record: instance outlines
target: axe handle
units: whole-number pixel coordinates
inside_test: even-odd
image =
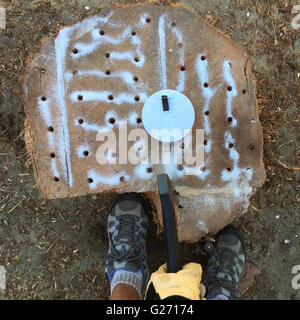
[[[178,240],[177,229],[175,215],[173,195],[173,190],[171,182],[168,175],[162,174],[158,176],[158,182],[162,211],[164,231],[165,247],[166,251],[167,265],[167,273],[175,273],[182,269],[182,265],[180,253],[180,248]]]

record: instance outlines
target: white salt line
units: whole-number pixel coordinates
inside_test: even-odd
[[[137,123],[137,119],[140,118],[140,117],[137,112],[131,112],[128,117],[121,120],[119,118],[116,112],[112,110],[106,113],[105,118],[106,125],[105,126],[101,126],[97,124],[91,124],[86,121],[83,117],[79,118],[76,118],[74,121],[75,126],[80,126],[83,130],[88,131],[92,131],[99,132],[103,133],[111,131],[114,128],[118,127],[120,121],[127,121],[129,122],[131,126],[135,126],[136,127],[141,126],[141,124]],[[114,123],[113,124],[109,121],[112,117],[114,119]],[[80,119],[84,120],[83,121],[80,125],[79,120]]]
[[[76,77],[79,76],[95,76],[101,78],[106,78],[108,79],[112,77],[113,78],[121,78],[125,84],[129,85],[134,88],[136,87],[136,83],[134,80],[134,76],[131,72],[125,71],[116,72],[112,72],[108,75],[104,72],[97,70],[88,70],[86,71],[78,71],[78,74],[77,72]]]
[[[105,116],[105,120],[107,128],[112,128],[110,129],[114,128],[114,127],[119,125],[119,117],[117,113],[113,110],[111,110],[107,112]],[[114,123],[110,123],[111,119],[114,119]]]
[[[203,231],[207,234],[209,231],[209,230],[204,222],[200,220],[199,219],[196,225],[196,227],[197,227]]]
[[[205,104],[203,108],[203,114],[208,111],[210,106],[210,101],[214,95],[214,93],[210,86],[206,87],[204,85],[205,83],[209,83],[209,78],[207,68],[207,60],[203,60],[202,61],[201,56],[206,56],[203,54],[199,54],[196,59],[196,69],[198,77],[199,85],[201,88],[203,97],[205,98]],[[211,131],[209,118],[204,115],[203,115],[204,121],[204,131],[206,135],[209,135]]]
[[[49,105],[49,99],[48,99],[44,101],[39,96],[38,99],[38,106],[41,113],[46,126],[50,127],[52,124],[52,119],[50,110]],[[51,170],[54,176],[56,177],[60,177],[60,174],[57,169],[56,162],[56,158],[52,158],[51,161]],[[55,151],[54,150],[54,138],[53,133],[48,131],[48,142],[50,149],[51,152]]]
[[[60,109],[62,114],[63,130],[63,136],[59,143],[62,145],[60,148],[64,148],[67,165],[68,175],[67,177],[69,186],[72,187],[73,181],[71,166],[70,153],[70,143],[68,127],[68,118],[65,97],[64,75],[65,63],[65,57],[69,41],[69,35],[71,28],[65,28],[60,31],[55,41],[56,60],[57,68],[57,93],[58,105]],[[66,161],[63,159],[62,157],[62,161]]]
[[[79,124],[78,120],[80,119],[75,119],[74,122],[75,126],[80,126],[83,130],[87,131],[104,132],[112,130],[110,129],[112,128],[108,128],[105,126],[100,126],[97,124],[90,124],[85,121],[81,124]]]
[[[248,180],[252,180],[253,170],[252,168],[244,168],[242,169],[238,167],[239,155],[239,154],[235,148],[234,149],[235,140],[231,135],[229,132],[225,132],[224,138],[225,142],[224,144],[225,148],[229,151],[229,156],[230,158],[233,162],[233,167],[230,172],[226,169],[222,170],[221,177],[223,181],[236,180],[238,179],[241,173],[245,173]]]
[[[135,35],[137,36],[132,37],[131,39],[132,43],[136,46],[137,59],[138,57],[140,61],[135,63],[138,67],[142,67],[144,65],[145,61],[145,57],[142,52],[141,47],[142,47],[142,43],[139,36]]]
[[[144,180],[148,180],[152,178],[154,174],[153,171],[149,172],[148,169],[148,168],[152,166],[149,164],[145,164],[141,163],[135,167],[134,172],[137,177]]]
[[[128,60],[138,67],[143,67],[145,61],[145,57],[142,53],[141,48],[142,44],[140,39],[138,35],[132,36],[131,34],[132,28],[128,26],[117,38],[112,38],[105,34],[100,36],[100,30],[96,28],[91,32],[94,42],[90,43],[77,43],[73,46],[79,51],[76,54],[71,52],[71,56],[75,59],[88,55],[95,51],[100,45],[107,43],[114,45],[118,45],[124,42],[127,38],[131,38],[131,42],[136,46],[136,55],[132,52],[128,51],[123,53],[113,52],[110,53],[110,58],[120,60]],[[135,57],[139,59],[139,61],[135,61]]]
[[[115,12],[111,11],[108,15],[104,17],[102,16],[95,16],[82,21],[78,23],[72,27],[70,28],[74,31],[77,32],[76,37],[76,38],[80,38],[92,30],[97,26],[99,26],[99,24],[104,25],[106,24],[114,27],[118,25],[109,22],[109,20]]]
[[[57,91],[56,93],[58,105],[60,109],[62,117],[62,123],[63,127],[56,128],[57,134],[60,138],[58,147],[61,160],[61,166],[64,172],[64,175],[67,180],[70,187],[72,186],[73,182],[70,153],[70,143],[68,127],[68,118],[65,97],[65,85],[64,80],[66,80],[67,86],[70,80],[70,75],[66,74],[64,79],[65,60],[69,43],[69,36],[71,32],[77,32],[77,36],[78,38],[91,31],[97,25],[100,23],[107,23],[113,13],[112,11],[107,17],[93,17],[77,24],[70,28],[62,29],[55,40],[56,63],[57,73]],[[56,172],[56,164],[52,166],[52,170]],[[55,173],[59,176],[58,172]]]
[[[99,183],[101,183],[105,185],[118,185],[121,183],[120,178],[123,177],[124,177],[125,181],[128,181],[130,178],[130,176],[125,173],[127,172],[124,171],[114,175],[110,176],[105,176],[98,174],[95,170],[91,169],[93,170],[89,170],[88,174],[88,178],[94,179],[93,180],[93,182],[89,184],[90,189],[96,189]]]
[[[231,87],[231,91],[227,90],[226,105],[226,114],[227,118],[231,117],[232,119],[231,126],[235,128],[237,124],[237,120],[233,117],[232,112],[232,102],[233,98],[237,96],[237,91],[235,82],[231,74],[231,66],[229,61],[225,60],[223,63],[223,76],[226,83]]]
[[[137,122],[138,117],[140,120],[141,118],[138,114],[137,112],[132,112],[128,115],[130,116],[125,120],[128,120],[131,126],[142,126],[140,125],[142,124]]]
[[[178,80],[178,84],[176,88],[177,91],[182,92],[184,91],[185,85],[185,78],[186,72],[181,72],[183,71],[179,70]],[[168,26],[176,36],[179,44],[180,43],[183,44],[183,39],[182,32],[176,27],[172,27],[172,25],[168,24]],[[181,66],[184,66],[184,49],[182,46],[179,51],[179,62]]]
[[[42,101],[42,97],[38,97],[37,100],[39,109],[42,115],[43,119],[45,123],[48,127],[51,126],[51,115],[49,107],[49,100]]]
[[[146,24],[147,26],[146,18],[150,15],[147,13],[143,13],[143,14],[140,19],[139,24],[138,22],[137,27],[141,27],[140,28],[145,26]]]
[[[146,101],[148,97],[146,93],[142,93],[132,94],[122,93],[116,96],[113,95],[112,92],[106,91],[75,91],[71,93],[70,97],[73,102],[77,102],[81,103],[85,102],[96,101],[116,104],[119,105],[123,103],[127,103],[132,104],[142,103],[146,102]],[[140,100],[136,101],[136,100],[136,96],[138,96]],[[82,98],[81,100],[77,100],[80,95]],[[111,99],[108,97],[112,96],[112,98]]]
[[[126,52],[118,52],[112,51],[110,54],[110,59],[121,60],[127,60],[134,64],[135,66],[139,67],[143,67],[143,66],[145,62],[145,57],[143,56],[139,56],[138,59],[140,60],[136,61],[135,62],[135,58],[137,58],[137,55],[133,54],[133,53],[128,51]]]
[[[202,90],[202,94],[205,99],[205,103],[203,107],[204,129],[205,135],[209,136],[211,132],[210,121],[209,117],[204,114],[209,111],[210,107],[210,102],[213,97],[220,86],[219,87],[211,88],[210,84],[209,83],[208,64],[207,59],[203,60],[200,58],[206,54],[199,54],[196,59],[196,63],[195,65],[198,77],[199,85],[200,86]],[[208,153],[211,151],[211,147],[212,143],[211,139],[207,139],[207,144],[204,148],[205,152]],[[207,88],[206,84],[208,84]]]
[[[52,158],[51,161],[51,169],[54,176],[55,177],[59,178],[60,176],[59,172],[58,172],[55,158]]]
[[[91,151],[89,146],[86,144],[84,145],[82,145],[77,148],[77,156],[80,158],[84,158],[88,157],[84,155],[85,150],[86,151],[88,152],[88,156],[92,155],[91,154]]]
[[[166,63],[166,54],[165,49],[166,51],[165,44],[165,17],[164,15],[160,17],[159,22],[159,45],[160,45],[158,53],[159,53],[160,59],[161,70],[162,82],[162,87],[163,89],[167,89],[167,82]]]

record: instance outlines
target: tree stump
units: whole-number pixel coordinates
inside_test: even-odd
[[[207,233],[214,234],[247,210],[250,198],[263,183],[265,178],[263,159],[263,140],[256,98],[256,83],[251,71],[251,61],[247,54],[230,39],[204,22],[181,6],[168,7],[145,5],[118,7],[61,30],[55,39],[44,39],[39,53],[30,62],[24,82],[24,104],[27,117],[25,123],[25,137],[27,149],[31,157],[37,186],[43,197],[51,199],[105,192],[140,192],[151,198],[154,205],[157,222],[161,225],[161,212],[157,189],[156,175],[168,172],[178,194],[177,218],[180,241],[194,242]],[[192,138],[196,129],[203,129],[204,139],[200,146],[179,144],[181,148],[193,152],[201,146],[204,152],[204,164],[195,168],[195,175],[185,174],[188,166],[185,162],[179,165],[173,161],[168,164],[145,162],[151,155],[150,135],[128,142],[127,135],[134,129],[143,129],[142,113],[144,104],[151,95],[162,89],[172,89],[184,94],[192,103],[195,113]],[[99,132],[103,134],[109,131],[116,134],[116,149],[107,149],[104,155],[108,164],[99,164],[96,154],[105,141],[99,141]],[[144,163],[119,163],[119,150],[127,143],[128,150],[134,150]],[[127,123],[127,133],[121,132],[121,123]],[[171,150],[175,143],[170,143]]]

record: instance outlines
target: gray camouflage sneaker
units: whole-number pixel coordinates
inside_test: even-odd
[[[109,251],[107,257],[105,270],[111,284],[116,271],[122,271],[135,273],[137,275],[142,275],[142,286],[139,290],[144,290],[149,278],[149,269],[147,263],[146,242],[146,238],[148,223],[148,218],[145,211],[144,200],[141,195],[134,193],[128,193],[117,196],[114,200],[109,210],[108,221]]]
[[[239,230],[232,225],[229,225],[219,232],[216,236],[216,247],[212,256],[209,258],[205,284],[206,288],[206,298],[209,300],[235,300],[240,298],[237,295],[237,285],[240,279],[240,276],[244,267],[245,261],[245,252],[242,235]]]

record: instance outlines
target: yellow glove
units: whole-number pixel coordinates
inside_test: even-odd
[[[201,284],[202,272],[202,268],[200,264],[194,263],[189,263],[184,266],[182,270],[181,270],[176,273],[166,273],[166,264],[162,265],[158,270],[152,274],[149,282],[147,288],[148,289],[152,282],[154,288],[156,292],[160,297],[160,299],[164,299],[171,296],[181,296],[191,300],[207,300],[204,298],[205,292],[205,288],[203,284]]]

